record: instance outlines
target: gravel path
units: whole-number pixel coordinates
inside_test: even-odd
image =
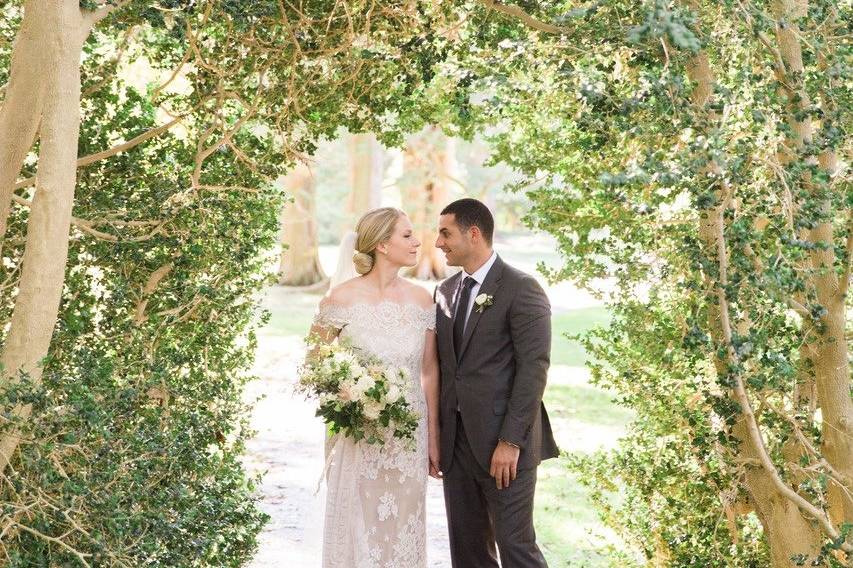
[[[260,335],[258,339],[258,355],[254,371],[261,379],[248,386],[246,393],[247,401],[264,397],[256,403],[251,425],[258,433],[247,444],[247,451],[244,461],[249,471],[266,471],[260,490],[263,495],[262,509],[272,517],[259,539],[260,547],[249,568],[316,568],[320,566],[324,505],[324,490],[315,496],[314,492],[323,467],[323,424],[314,414],[313,404],[292,392],[296,376],[296,366],[303,356],[303,344],[299,338]],[[451,568],[441,483],[430,478],[427,499],[428,567],[433,568]]]

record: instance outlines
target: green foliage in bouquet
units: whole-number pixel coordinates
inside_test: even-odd
[[[299,390],[319,400],[316,416],[322,417],[332,435],[339,433],[356,441],[364,440],[370,444],[384,445],[390,438],[399,438],[412,445],[420,416],[412,410],[413,404],[406,396],[409,390],[409,375],[405,369],[384,366],[377,360],[342,342],[328,344],[309,339],[311,354],[300,371]]]

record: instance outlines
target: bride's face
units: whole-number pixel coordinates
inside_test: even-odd
[[[412,224],[407,216],[401,215],[397,220],[393,233],[390,239],[382,243],[378,248],[390,263],[401,266],[415,266],[417,263],[417,252],[421,244],[419,240],[415,237]]]

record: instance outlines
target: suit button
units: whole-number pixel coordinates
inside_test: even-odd
[[[455,377],[457,381],[460,380],[461,380],[461,376],[460,375],[456,375],[456,377]]]

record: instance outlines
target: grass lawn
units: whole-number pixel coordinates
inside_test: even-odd
[[[584,349],[579,342],[567,338],[566,336],[586,332],[596,326],[606,325],[609,321],[609,314],[606,308],[598,306],[562,312],[552,316],[552,354],[551,361],[552,365],[564,365],[581,367],[585,365],[586,354]]]
[[[585,490],[576,479],[575,475],[566,470],[566,457],[545,461],[539,468],[536,500],[534,517],[538,543],[542,549],[550,568],[603,568],[612,566],[611,562],[599,552],[601,546],[608,541],[597,535],[605,532],[589,501]]]
[[[321,294],[291,293],[287,295],[287,305],[278,305],[268,301],[266,305],[271,313],[270,320],[260,333],[268,335],[305,337],[308,332],[318,304],[322,298]]]
[[[615,538],[600,522],[587,496],[586,490],[578,481],[577,477],[567,469],[567,457],[562,457],[543,462],[539,469],[535,510],[535,521],[538,538],[551,568],[600,568],[613,566],[599,551],[602,545]],[[558,443],[564,452],[578,452],[602,442],[611,443],[624,431],[632,416],[631,412],[614,404],[611,395],[594,386],[552,380],[546,390],[545,401]]]
[[[624,430],[633,416],[632,412],[613,403],[611,394],[595,386],[583,384],[578,385],[560,384],[552,381],[547,388],[544,400],[549,413],[549,418],[553,420],[567,419],[587,425],[594,425],[602,428],[607,427]]]

